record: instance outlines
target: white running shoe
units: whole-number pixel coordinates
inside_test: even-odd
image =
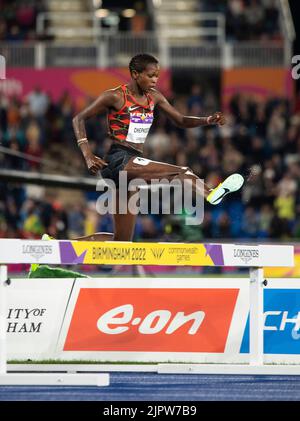
[[[45,234],[42,235],[41,240],[46,241],[52,240],[54,238],[52,237],[45,233]],[[30,268],[30,272],[35,272],[40,265],[38,263],[36,264],[31,264]]]
[[[54,238],[45,233],[45,234],[42,235],[41,240],[46,241],[53,240]]]
[[[242,186],[244,182],[244,178],[240,174],[236,173],[234,174],[233,174],[228,177],[214,189],[210,192],[207,198],[207,201],[213,205],[216,205],[220,203],[224,197],[228,194],[236,191],[240,189]]]

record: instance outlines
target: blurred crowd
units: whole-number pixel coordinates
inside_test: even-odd
[[[139,216],[135,234],[136,238],[197,241],[203,238],[277,238],[284,239],[297,238],[300,232],[299,217],[300,205],[298,182],[300,173],[299,159],[300,139],[300,114],[299,107],[281,99],[274,98],[264,101],[242,95],[232,98],[227,117],[228,123],[224,128],[209,127],[187,130],[175,128],[163,115],[158,115],[145,148],[145,155],[153,159],[190,167],[212,187],[216,185],[230,173],[241,172],[246,176],[247,181],[241,193],[229,197],[222,205],[214,208],[207,206],[203,224],[196,230],[185,225],[184,215],[165,216],[164,215]],[[0,164],[2,168],[29,171],[37,171],[67,175],[87,175],[83,160],[75,145],[72,124],[75,107],[71,97],[66,91],[57,103],[37,87],[25,99],[0,97],[0,146],[7,149],[0,152]],[[57,238],[74,237],[99,231],[113,231],[111,217],[101,216],[95,210],[96,195],[91,193],[61,194],[50,188],[1,183],[0,196],[0,237],[38,237],[45,231]],[[226,32],[228,40],[280,39],[279,18],[276,0],[200,0],[198,9],[203,12],[223,12],[226,17]],[[37,39],[36,20],[38,13],[46,10],[47,2],[34,0],[0,0],[0,41],[24,41]],[[175,96],[169,100],[184,114],[208,115],[220,107],[212,91],[202,92],[200,85],[193,85],[189,96]],[[88,121],[87,130],[91,144],[96,154],[103,156],[109,147],[111,141],[107,138],[105,118],[95,118]]]
[[[224,14],[226,19],[226,31],[227,39],[231,41],[254,40],[281,40],[281,35],[277,0],[199,0],[199,11],[204,12],[220,12]],[[38,13],[47,11],[47,0],[0,0],[0,8],[1,12],[0,23],[0,41],[25,41],[39,39],[43,39],[43,35],[39,36],[36,32],[36,21]],[[152,29],[151,22],[151,13],[147,7],[147,3],[142,0],[136,1],[133,3],[129,1],[122,2],[122,8],[119,1],[103,0],[102,7],[120,12],[123,8],[134,7],[136,11],[135,16],[131,19],[127,19],[119,15],[119,30],[124,31],[128,31],[139,32]],[[105,18],[102,25],[106,26]]]
[[[36,22],[37,16],[40,12],[44,12],[46,9],[44,0],[0,0],[0,8],[1,12],[0,17],[0,41],[26,41],[35,40],[39,37],[36,32]]]
[[[185,225],[184,211],[182,215],[139,215],[134,240],[199,241],[204,239],[271,240],[276,239],[287,241],[300,238],[300,102],[293,103],[279,98],[264,99],[240,94],[232,98],[226,113],[227,123],[224,127],[208,126],[188,130],[175,127],[161,112],[157,114],[145,147],[145,156],[151,159],[189,167],[211,187],[215,186],[231,173],[239,172],[245,176],[246,182],[241,191],[230,195],[217,207],[206,204],[204,221],[199,227]],[[81,154],[76,145],[72,127],[72,118],[76,111],[72,98],[66,91],[56,103],[44,92],[37,87],[24,99],[0,97],[0,168],[36,171],[61,175],[88,175]],[[57,238],[72,238],[100,231],[113,232],[112,220],[109,215],[99,216],[95,206],[99,193],[67,190],[0,182],[0,237],[23,238],[39,238],[45,231]],[[170,100],[181,113],[191,115],[208,115],[220,108],[216,96],[209,90],[205,91],[196,83],[187,96],[174,95]],[[87,133],[94,152],[103,157],[111,144],[107,134],[106,121],[104,116],[92,118],[87,122]]]
[[[229,41],[262,40],[281,40],[282,38],[280,27],[278,4],[277,0],[199,0],[199,9],[203,12],[219,12],[225,14],[226,24],[226,36]]]

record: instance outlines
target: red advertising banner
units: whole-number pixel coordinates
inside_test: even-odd
[[[57,101],[65,91],[69,92],[79,106],[81,102],[85,102],[87,98],[92,98],[96,97],[105,90],[113,88],[121,84],[127,83],[131,80],[128,68],[110,68],[106,69],[84,68],[52,68],[40,70],[25,68],[9,68],[7,71],[7,79],[0,81],[0,92],[4,93],[8,96],[24,97],[36,87],[39,86],[42,90],[47,92],[54,101]],[[158,84],[158,89],[168,96],[170,93],[170,71],[162,69],[160,72],[160,76]]]
[[[194,289],[178,288],[174,289],[166,288],[107,288],[103,289],[95,288],[81,288],[73,312],[64,346],[64,351],[128,351],[157,352],[203,352],[220,353],[224,352],[239,290],[235,288],[226,289],[221,288],[215,289],[208,288]]]
[[[252,96],[258,99],[266,99],[270,97],[283,97],[292,99],[294,92],[294,82],[291,73],[291,69],[287,68],[274,68],[270,67],[266,68],[259,68],[239,68],[224,70],[222,76],[222,93],[223,109],[227,111],[230,100],[233,95],[240,93]]]

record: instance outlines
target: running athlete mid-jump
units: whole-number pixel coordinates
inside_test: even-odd
[[[96,176],[100,169],[103,178],[110,178],[118,187],[119,171],[126,171],[128,181],[138,178],[146,181],[166,179],[170,181],[175,179],[191,181],[194,191],[205,196],[206,200],[213,205],[220,203],[226,194],[239,190],[243,184],[244,180],[240,174],[231,175],[211,191],[203,182],[199,191],[200,180],[190,168],[171,165],[142,158],[143,146],[150,128],[153,121],[153,112],[155,107],[163,111],[178,127],[189,128],[214,124],[221,125],[225,124],[225,118],[221,112],[217,112],[210,116],[204,117],[185,116],[178,112],[155,87],[159,76],[159,63],[152,55],[140,54],[132,58],[129,64],[129,68],[132,80],[129,84],[105,91],[89,106],[73,118],[73,125],[79,147],[80,147],[90,172]],[[113,142],[105,160],[96,156],[91,152],[85,130],[85,120],[91,117],[105,112],[108,117],[109,134]],[[114,233],[99,233],[74,239],[86,241],[131,241],[133,235],[136,216],[128,211],[127,214],[119,213],[114,214]],[[72,271],[59,268],[52,268],[46,265],[32,264],[30,270],[29,277],[43,278],[56,277],[87,277]],[[48,234],[44,234],[42,240],[52,240]]]
[[[88,170],[91,174],[96,175],[100,169],[103,178],[113,180],[118,188],[119,171],[126,171],[128,181],[138,178],[148,182],[152,179],[183,180],[191,180],[194,191],[205,196],[206,200],[213,205],[220,203],[224,196],[241,188],[244,180],[240,174],[233,174],[217,187],[211,191],[203,182],[200,191],[199,186],[200,180],[190,168],[184,167],[143,159],[143,146],[154,117],[154,108],[161,110],[178,126],[184,128],[191,128],[208,125],[225,125],[225,117],[221,112],[217,112],[210,116],[206,117],[185,116],[175,109],[161,93],[155,88],[159,77],[159,61],[154,57],[147,54],[140,54],[133,57],[129,64],[131,82],[105,91],[89,106],[74,117],[73,125],[78,145],[85,159]],[[113,144],[104,160],[93,154],[90,148],[85,129],[85,120],[93,116],[107,113],[109,134]],[[84,240],[103,241],[107,240],[124,241],[132,241],[136,216],[128,211],[126,214],[116,213],[114,217],[114,234],[108,233],[97,233],[91,236],[82,237],[77,240]]]

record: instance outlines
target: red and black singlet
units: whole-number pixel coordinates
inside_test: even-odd
[[[141,151],[143,150],[143,145],[145,141],[152,124],[153,120],[154,101],[149,93],[144,93],[147,97],[148,103],[147,105],[142,105],[137,102],[128,89],[127,85],[121,85],[120,88],[122,89],[124,97],[124,106],[118,111],[111,111],[108,115],[108,128],[110,137],[115,141],[131,148]]]

